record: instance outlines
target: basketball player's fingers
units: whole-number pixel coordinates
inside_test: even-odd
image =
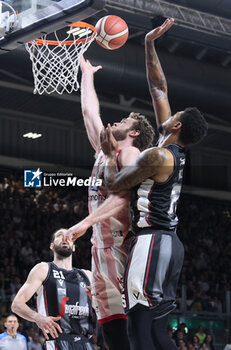
[[[45,328],[44,327],[42,328],[41,329],[46,340],[49,340],[49,338]]]
[[[170,29],[174,23],[174,18],[168,18],[162,25],[160,28],[161,28],[161,32],[163,33]]]
[[[110,123],[108,123],[108,132],[110,136],[112,135],[112,131]]]
[[[96,66],[94,70],[94,72],[96,72],[101,69],[102,69],[102,66],[100,65],[98,66]]]
[[[61,318],[61,316],[53,317],[55,316],[50,316],[51,320],[56,321],[60,320]]]
[[[55,326],[59,333],[62,333],[62,330],[60,326],[58,326],[60,325],[54,322],[54,326]]]
[[[103,139],[105,135],[105,127],[103,127],[100,133],[100,141],[102,144],[103,140]]]
[[[91,300],[92,300],[91,287],[92,286],[87,286],[85,290],[86,293]]]
[[[111,125],[109,123],[108,126],[108,142],[111,144],[113,144],[114,140],[114,137],[112,133]]]
[[[109,123],[108,124],[106,132],[107,133],[106,137],[107,135],[107,143],[111,142],[110,141],[111,135],[111,127]]]
[[[57,338],[58,336],[58,335],[55,329],[53,328],[49,328],[49,332],[52,338]]]

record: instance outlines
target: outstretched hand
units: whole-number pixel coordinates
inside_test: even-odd
[[[89,60],[85,60],[84,56],[82,56],[80,62],[80,66],[82,73],[90,72],[94,74],[95,73],[99,70],[103,68],[102,67],[101,65],[97,66],[93,66],[90,62]]]
[[[114,156],[118,150],[118,143],[112,133],[111,126],[109,123],[107,129],[103,128],[100,135],[100,139],[101,147],[103,151],[106,156]]]
[[[84,219],[77,224],[68,229],[65,235],[67,235],[69,240],[74,241],[80,237],[85,234],[85,233],[89,227],[84,221]]]
[[[162,25],[155,28],[146,35],[145,40],[147,41],[151,41],[155,40],[161,36],[173,26],[174,22],[174,18],[169,18],[165,20],[165,21]]]

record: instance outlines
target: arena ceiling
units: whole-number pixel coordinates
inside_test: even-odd
[[[227,0],[145,0],[119,0],[115,1],[107,1],[104,10],[85,20],[94,25],[98,19],[108,14],[114,14],[123,18],[128,24],[130,33],[128,41],[123,48],[113,51],[108,51],[93,43],[85,55],[94,64],[101,64],[104,68],[95,75],[95,84],[100,101],[102,118],[105,123],[118,120],[131,111],[136,111],[144,113],[154,122],[153,113],[145,76],[144,53],[144,38],[146,33],[154,27],[162,23],[166,17],[175,17],[176,23],[172,29],[156,42],[157,49],[167,78],[169,89],[169,98],[173,112],[195,105],[203,111],[207,117],[210,127],[209,135],[202,145],[207,154],[217,152],[230,160],[230,145],[231,123],[230,117],[231,105],[231,90],[230,86],[231,70],[231,2]],[[0,55],[0,107],[1,123],[5,117],[26,122],[35,120],[38,127],[40,123],[52,124],[60,127],[77,129],[81,138],[87,143],[81,113],[79,93],[59,95],[55,94],[39,96],[33,94],[33,80],[31,70],[31,64],[26,50],[22,46],[12,51]],[[10,137],[10,131],[2,134],[0,155],[27,158],[26,152],[20,151],[20,155],[14,150],[9,153],[6,138]],[[81,161],[81,153],[78,157],[78,162],[90,166],[92,162]],[[65,159],[58,159],[54,162],[65,163]],[[86,157],[87,152],[83,152],[82,157]],[[35,160],[41,160],[35,155]]]

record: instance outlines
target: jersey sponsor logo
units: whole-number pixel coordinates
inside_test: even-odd
[[[89,316],[89,307],[87,303],[85,306],[83,306],[79,305],[79,301],[78,303],[77,301],[75,305],[65,304],[65,314],[66,314],[75,318],[83,318]]]
[[[138,300],[139,298],[140,293],[138,292],[133,292],[134,297]]]
[[[74,337],[74,342],[76,342],[82,339],[79,337]]]
[[[75,305],[67,304],[66,303],[68,300],[69,302],[69,297],[63,297],[61,303],[60,312],[61,313],[57,316],[64,317],[64,314],[74,318],[81,318],[88,317],[90,313],[88,304],[87,304],[84,306],[79,305],[79,301],[78,303],[77,301]]]

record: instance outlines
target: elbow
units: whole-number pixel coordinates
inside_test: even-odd
[[[90,112],[89,108],[85,107],[82,108],[82,113],[84,117],[88,117]]]

